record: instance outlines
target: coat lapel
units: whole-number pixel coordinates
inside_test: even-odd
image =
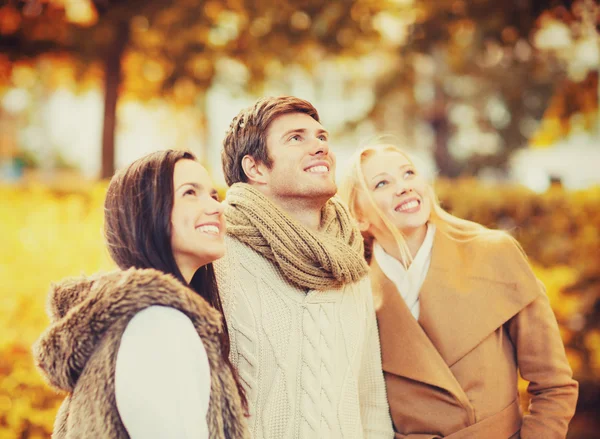
[[[386,277],[373,258],[371,265],[371,276],[379,330],[382,355],[382,365],[383,371],[418,381],[447,390],[463,403],[469,403],[464,392],[439,353],[410,311],[393,283]]]
[[[420,292],[420,323],[429,338],[448,366],[452,366],[496,330],[536,298],[539,293],[537,282],[527,263],[515,245],[506,238],[478,238],[472,241],[460,242],[453,240],[443,233],[437,231],[434,244],[430,269]]]
[[[526,261],[515,245],[506,238],[478,238],[472,241],[460,242],[451,239],[438,229],[434,241],[430,268],[420,293],[420,314],[418,322],[413,317],[393,282],[384,275],[373,257],[371,264],[371,277],[379,327],[382,353],[383,371],[445,389],[466,407],[469,403],[468,398],[453,374],[450,368],[492,333],[536,298],[539,293],[537,282]]]

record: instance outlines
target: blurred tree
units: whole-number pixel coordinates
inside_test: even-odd
[[[528,1],[500,2],[489,0],[333,0],[329,2],[314,0],[226,0],[170,0],[82,0],[75,2],[60,0],[7,0],[0,10],[0,49],[15,59],[56,50],[75,54],[82,69],[101,61],[105,83],[105,115],[103,135],[102,178],[113,174],[116,107],[120,91],[141,99],[167,93],[179,103],[201,107],[205,116],[205,92],[219,75],[230,88],[258,91],[265,78],[285,71],[284,65],[295,64],[310,69],[318,79],[320,62],[332,54],[356,60],[365,54],[392,54],[394,60],[378,81],[371,111],[346,127],[351,129],[367,118],[374,121],[378,132],[393,132],[399,129],[412,136],[425,119],[434,137],[434,156],[441,175],[477,174],[486,169],[504,167],[511,152],[527,143],[537,129],[549,101],[554,94],[578,94],[578,86],[554,86],[562,80],[564,69],[532,44],[535,31],[549,14],[564,30],[541,39],[562,48],[565,26],[577,29],[576,1]],[[577,108],[564,108],[575,100],[554,98],[550,115],[559,114],[563,125]]]
[[[149,98],[158,94],[170,94],[177,102],[202,104],[204,93],[214,80],[217,66],[224,60],[236,60],[224,65],[230,71],[231,81],[241,83],[244,88],[253,89],[260,85],[270,69],[292,62],[311,67],[330,54],[347,54],[358,56],[372,50],[379,40],[379,35],[370,22],[386,3],[363,0],[334,0],[327,2],[315,0],[290,0],[279,2],[264,0],[230,0],[226,1],[174,0],[167,2],[156,0],[89,0],[93,9],[84,25],[69,20],[69,13],[77,17],[77,13],[70,10],[72,3],[55,0],[10,0],[0,10],[0,16],[11,15],[14,21],[12,26],[4,26],[0,49],[14,59],[34,56],[51,51],[69,52],[75,55],[84,67],[99,61],[104,64],[105,102],[101,178],[110,177],[114,170],[114,138],[116,119],[116,105],[121,89],[140,98]]]
[[[412,8],[387,11],[398,22],[410,22],[410,30],[406,43],[397,47],[396,63],[377,85],[375,104],[366,116],[348,125],[355,126],[365,119],[374,120],[378,132],[392,132],[400,127],[412,135],[422,120],[426,120],[434,136],[433,155],[441,175],[452,177],[462,174],[476,175],[487,168],[502,169],[515,149],[523,147],[535,132],[549,102],[555,94],[574,96],[573,89],[580,91],[591,88],[585,85],[561,86],[565,75],[564,69],[535,47],[532,43],[542,15],[549,13],[566,26],[576,26],[576,18],[569,10],[573,1],[527,1],[499,2],[491,0],[419,0]],[[560,114],[563,122],[581,107],[564,108],[574,99],[564,96],[555,100],[553,113]],[[597,111],[598,104],[593,92],[587,94],[595,101],[585,107],[589,111]],[[552,38],[560,38],[560,34],[553,34]],[[562,51],[571,50],[565,46]]]

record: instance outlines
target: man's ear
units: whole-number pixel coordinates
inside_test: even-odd
[[[249,155],[245,155],[242,160],[242,167],[249,181],[254,183],[263,184],[267,183],[267,177],[265,171],[266,167],[260,162],[259,162],[253,157]]]

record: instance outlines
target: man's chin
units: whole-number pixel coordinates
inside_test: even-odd
[[[335,184],[330,187],[326,187],[320,188],[317,190],[315,190],[313,194],[315,199],[319,199],[324,200],[325,203],[327,201],[337,194],[337,187]]]
[[[278,194],[282,198],[304,200],[303,202],[307,202],[309,200],[325,203],[337,193],[337,187],[335,183],[331,183],[329,184],[324,184],[299,187],[285,193],[282,192]]]
[[[321,184],[310,186],[310,192],[315,194],[315,196],[323,196],[329,194],[330,198],[337,193],[337,186],[335,182],[331,181],[326,182],[324,181],[319,183]]]

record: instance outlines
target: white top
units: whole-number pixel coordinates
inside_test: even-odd
[[[210,396],[210,369],[205,349],[190,319],[183,313],[173,308],[161,306],[152,306],[137,313],[128,324],[123,334],[116,361],[115,380],[115,390],[117,407],[122,421],[131,439],[177,438],[188,439],[209,438],[206,419]]]
[[[241,242],[227,235],[225,257],[216,261],[214,265],[231,341],[230,359],[238,371],[247,396],[250,414],[248,425],[252,439],[288,438],[303,439],[392,439],[394,434],[390,417],[382,368],[379,338],[370,282],[367,276],[355,283],[323,291],[307,291],[288,282],[273,263]]]
[[[373,256],[384,274],[389,279],[393,282],[404,300],[412,315],[417,319],[419,318],[420,306],[419,293],[427,274],[431,261],[431,256],[435,231],[435,225],[428,224],[426,236],[422,244],[408,269],[408,270],[395,258],[387,253],[376,241],[373,245]]]

